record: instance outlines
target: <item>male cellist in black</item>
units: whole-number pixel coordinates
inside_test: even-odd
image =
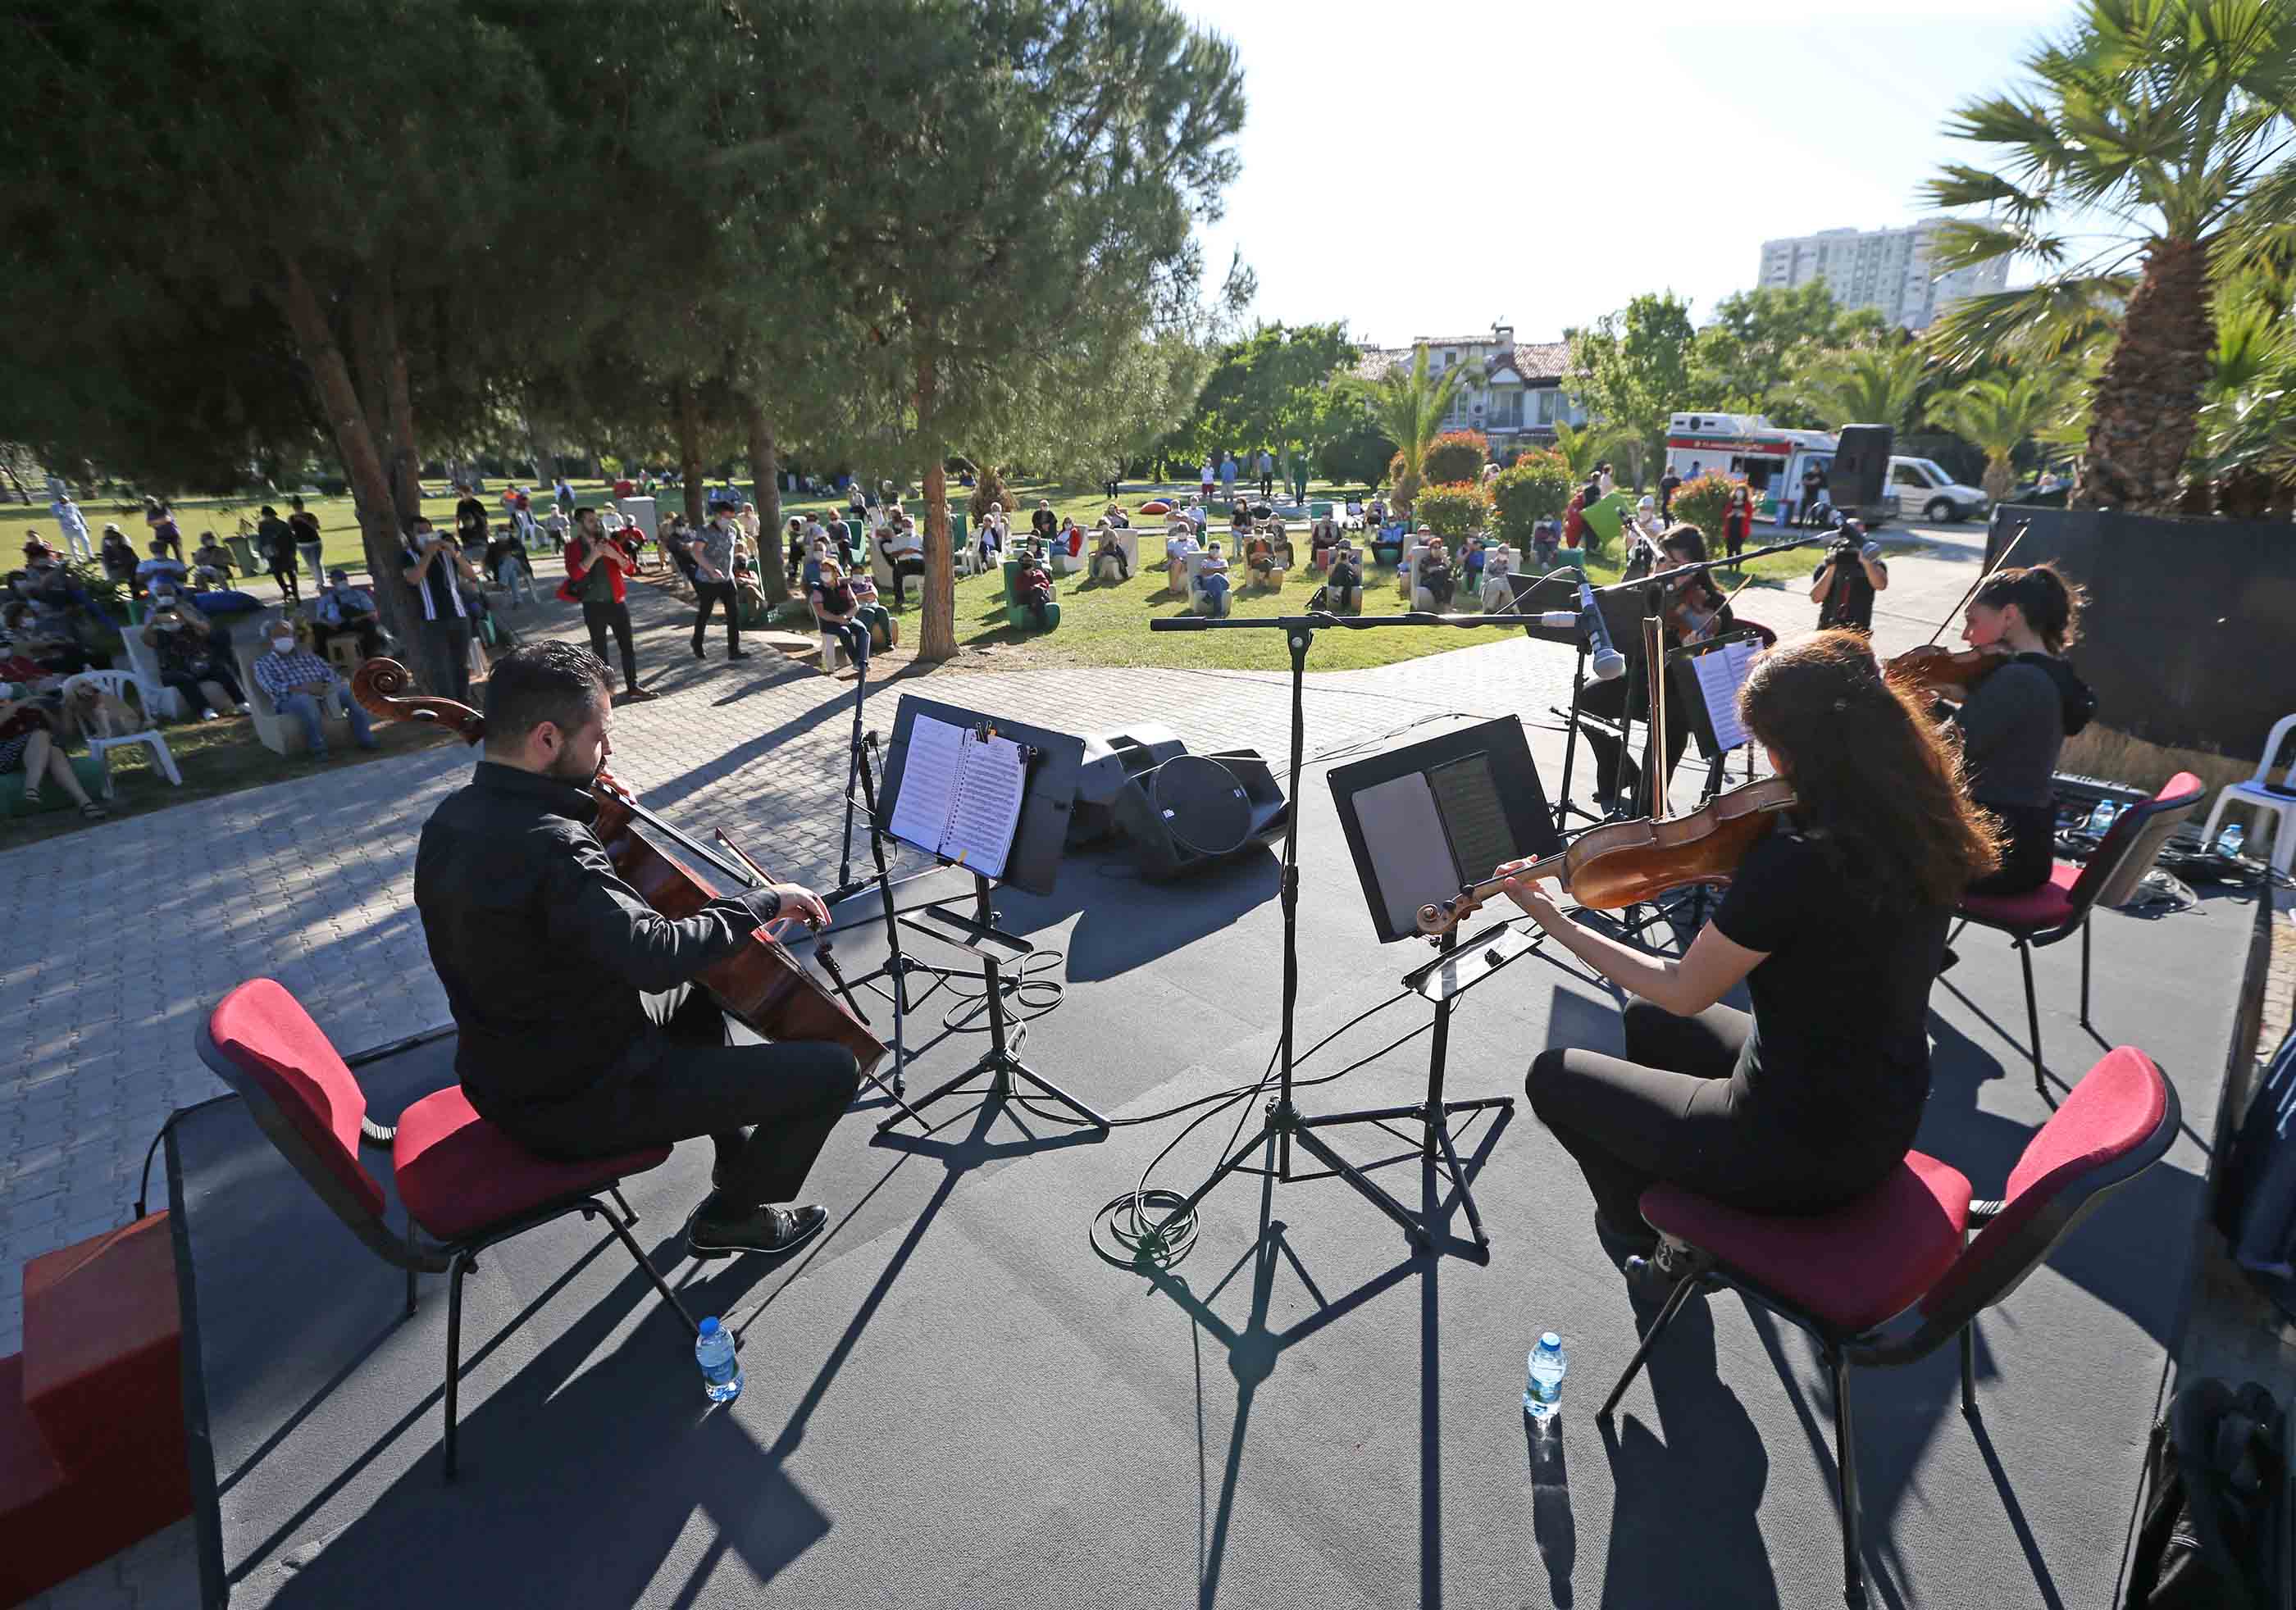
[[[460,1033],[455,1071],[475,1110],[539,1155],[568,1160],[600,1156],[708,1135],[716,1149],[711,1189],[685,1227],[692,1254],[785,1254],[816,1234],[827,1217],[820,1205],[789,1205],[859,1083],[853,1053],[832,1042],[730,1043],[724,1014],[693,982],[703,969],[741,950],[758,926],[787,911],[826,922],[824,905],[812,891],[788,882],[719,898],[679,921],[662,917],[618,875],[590,826],[597,807],[588,789],[611,753],[611,675],[598,658],[569,643],[547,641],[521,647],[496,662],[486,688],[486,744],[472,781],[442,801],[421,833],[414,888],[430,952]]]

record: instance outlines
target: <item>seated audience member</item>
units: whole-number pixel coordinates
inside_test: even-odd
[[[1095,576],[1100,574],[1103,560],[1112,558],[1117,565],[1119,583],[1129,581],[1129,560],[1122,545],[1116,538],[1113,528],[1104,520],[1096,528],[1096,538],[1091,567]]]
[[[56,673],[28,658],[12,646],[0,644],[0,699],[35,703],[49,715],[51,732],[67,738],[97,731],[97,715],[102,696],[95,687],[84,685],[67,698],[64,689],[70,675]]]
[[[148,594],[156,584],[163,581],[172,587],[180,587],[188,576],[185,567],[169,554],[168,540],[155,535],[149,543],[149,556],[137,563],[135,573],[134,590],[139,595]]]
[[[982,516],[977,535],[979,566],[984,573],[997,565],[1010,544],[1009,509],[1000,503],[992,503]]]
[[[1506,608],[1512,601],[1512,589],[1506,583],[1512,568],[1506,546],[1502,544],[1490,549],[1483,567],[1483,577],[1480,594],[1496,608]]]
[[[1220,542],[1213,540],[1200,567],[1197,584],[1201,587],[1216,615],[1226,612],[1226,601],[1230,589],[1227,561],[1223,554]]]
[[[1250,511],[1246,505],[1240,502],[1231,505],[1230,515],[1229,543],[1233,552],[1240,555],[1243,552],[1252,527],[1252,522]]]
[[[1560,527],[1554,519],[1548,518],[1535,521],[1531,542],[1531,560],[1534,571],[1541,576],[1554,570],[1561,543]]]
[[[506,528],[489,539],[484,550],[484,573],[510,593],[514,608],[523,608],[518,593],[522,587],[528,602],[537,600],[530,559],[516,530]]]
[[[1267,536],[1253,536],[1249,538],[1244,549],[1244,560],[1253,584],[1264,587],[1273,587],[1278,584],[1275,574],[1277,568],[1274,542]]]
[[[1048,501],[1040,500],[1037,509],[1031,515],[1031,529],[1033,535],[1048,546],[1058,534],[1060,523]]]
[[[1019,562],[1013,584],[1014,599],[1030,612],[1039,630],[1052,629],[1048,608],[1053,597],[1052,581],[1036,545],[1032,543]]]
[[[318,596],[313,632],[316,650],[324,658],[332,638],[338,634],[357,636],[362,658],[373,658],[384,653],[384,640],[373,596],[368,589],[350,585],[347,570],[339,566],[329,572],[329,584]]]
[[[1168,590],[1176,594],[1184,593],[1186,586],[1187,560],[1197,551],[1192,525],[1185,517],[1176,516],[1168,522],[1166,539],[1166,554]]]
[[[1385,527],[1388,518],[1388,505],[1384,497],[1374,494],[1366,504],[1365,516],[1367,527],[1375,529]]]
[[[252,676],[278,715],[293,717],[302,725],[309,756],[323,761],[328,756],[322,717],[323,706],[332,705],[348,716],[356,745],[364,750],[378,748],[365,711],[351,699],[348,685],[327,663],[299,646],[293,626],[283,620],[273,623],[267,633],[267,651],[253,662]]]
[[[1359,609],[1361,604],[1362,574],[1358,557],[1351,545],[1342,541],[1334,551],[1326,582],[1334,608],[1343,609]]]
[[[224,548],[213,530],[202,532],[200,544],[193,556],[194,569],[205,568],[216,571],[222,577],[227,579],[233,575],[233,564],[228,550]]]
[[[807,595],[821,628],[839,638],[848,657],[857,667],[866,668],[871,647],[868,627],[859,619],[860,601],[845,575],[841,562],[833,555],[824,555]]]
[[[856,598],[856,617],[873,633],[882,631],[889,647],[893,640],[893,629],[890,612],[883,605],[873,578],[865,568],[857,568],[846,576]]]
[[[1116,529],[1129,529],[1128,517],[1119,503],[1112,502],[1108,504],[1103,519],[1108,527]]]
[[[904,596],[906,579],[912,575],[922,579],[927,574],[922,543],[907,517],[901,514],[879,540],[892,569],[896,601]]]
[[[803,516],[792,515],[787,519],[783,534],[787,572],[794,576],[801,570],[806,555],[806,542]]]
[[[140,594],[142,589],[136,584],[139,562],[127,538],[117,524],[106,524],[97,555],[105,573],[111,580],[128,586],[132,595]]]
[[[153,593],[150,619],[138,630],[141,642],[153,651],[163,684],[176,691],[197,718],[209,721],[227,711],[246,708],[246,696],[213,630],[196,609],[185,609],[171,588]]]
[[[1337,521],[1327,514],[1313,521],[1310,530],[1311,564],[1319,568],[1324,567],[1327,554],[1340,543],[1341,535]]]
[[[570,521],[564,508],[554,505],[551,511],[538,521],[539,529],[551,543],[555,551],[562,552],[568,538]]]
[[[55,714],[20,682],[11,679],[0,691],[0,774],[20,771],[24,773],[23,798],[28,807],[38,806],[44,788],[51,782],[61,787],[88,819],[100,819],[109,813],[102,805],[90,798],[77,777],[57,740]]]
[[[1483,573],[1487,557],[1481,539],[1471,535],[1466,541],[1459,566],[1462,583],[1471,593],[1480,594]]]
[[[822,566],[831,556],[829,545],[824,538],[808,539],[806,556],[801,566],[799,591],[808,596],[818,584]]]
[[[1455,593],[1455,584],[1447,553],[1439,539],[1431,543],[1419,562],[1418,584],[1429,592],[1438,611],[1447,610]]]

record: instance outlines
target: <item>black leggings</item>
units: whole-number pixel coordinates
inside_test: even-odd
[[[739,601],[733,581],[703,581],[696,583],[697,613],[693,631],[693,645],[698,655],[705,645],[705,633],[713,609],[722,602],[724,608],[729,651],[739,651]]]
[[[280,587],[284,597],[290,603],[299,602],[297,566],[291,563],[283,564],[275,561],[269,567],[268,573]]]
[[[1578,709],[1620,723],[1630,715],[1637,722],[1645,718],[1648,710],[1647,680],[1640,666],[1630,666],[1625,674],[1612,681],[1590,682],[1578,694]],[[1598,799],[1637,790],[1642,772],[1637,760],[1628,756],[1619,737],[1584,723],[1579,730],[1595,759],[1595,785]],[[1668,723],[1667,756],[1669,776],[1677,768],[1690,740],[1686,722],[1677,719]],[[1646,812],[1647,800],[1641,800],[1636,809]]]
[[[1534,1060],[1526,1086],[1531,1108],[1581,1166],[1604,1227],[1625,1239],[1650,1237],[1638,1201],[1647,1187],[1664,1181],[1752,1212],[1807,1213],[1833,1207],[1870,1189],[1903,1157],[1912,1136],[1884,1133],[1839,1136],[1819,1148],[1749,1110],[1744,1086],[1733,1075],[1753,1022],[1749,1015],[1720,1004],[1686,1019],[1636,999],[1625,1009],[1626,1058],[1576,1049],[1550,1049]]]
[[[619,646],[627,687],[634,692],[639,685],[636,668],[631,617],[626,603],[611,600],[604,601],[584,601],[582,612],[594,656],[603,663],[607,659],[609,632]]]
[[[2054,805],[2013,806],[1982,804],[1980,807],[1998,820],[2005,830],[2002,862],[1997,871],[1969,885],[1969,893],[1992,896],[2014,895],[2038,888],[2049,882],[2054,862],[2055,811]]]
[[[496,1121],[521,1142],[545,1156],[575,1159],[609,1156],[707,1134],[714,1146],[718,1191],[734,1208],[794,1200],[834,1125],[858,1091],[858,1070],[852,1052],[831,1042],[728,1044],[725,1017],[709,998],[689,985],[662,994],[640,997],[656,1025],[588,1088],[566,1100],[504,1113]]]

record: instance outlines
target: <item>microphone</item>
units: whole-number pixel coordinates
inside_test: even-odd
[[[1612,644],[1603,613],[1590,588],[1582,577],[1578,584],[1579,618],[1593,650],[1589,665],[1597,682],[1615,680],[1623,675],[1626,666],[1624,658]]]

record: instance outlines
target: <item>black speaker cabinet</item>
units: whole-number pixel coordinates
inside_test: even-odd
[[[1098,841],[1119,830],[1113,807],[1128,781],[1185,753],[1186,746],[1167,727],[1145,723],[1129,732],[1085,736],[1085,760],[1066,838],[1071,848]]]
[[[1201,756],[1178,755],[1147,772],[1127,778],[1114,805],[1115,822],[1128,835],[1137,870],[1149,881],[1166,881],[1247,854],[1282,837],[1289,822],[1289,807],[1269,764],[1254,750],[1243,749]]]
[[[1889,495],[1889,469],[1894,445],[1893,427],[1875,424],[1849,424],[1840,429],[1835,456],[1829,474],[1828,498],[1836,510],[1846,515],[1854,514],[1870,525],[1878,524],[1895,511]]]

